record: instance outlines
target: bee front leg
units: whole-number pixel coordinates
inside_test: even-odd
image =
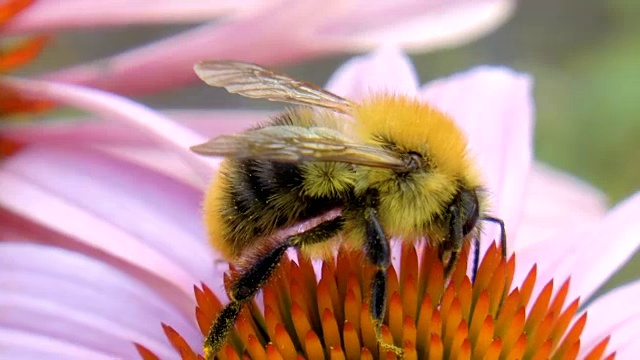
[[[456,204],[449,207],[450,222],[449,225],[449,238],[446,242],[442,244],[439,250],[440,259],[445,265],[444,274],[446,279],[450,277],[459,259],[460,253],[462,249],[464,239],[463,228],[464,225],[461,217],[461,213],[459,208]]]
[[[368,260],[377,268],[372,280],[371,287],[371,297],[370,310],[374,323],[377,339],[383,349],[391,351],[401,358],[404,352],[402,349],[392,344],[385,343],[382,339],[381,332],[381,328],[386,308],[386,302],[387,298],[386,289],[386,282],[387,272],[390,262],[390,246],[377,217],[375,209],[371,208],[367,208],[364,213],[366,228],[365,254]]]
[[[301,248],[329,240],[343,230],[344,220],[341,216],[322,223],[304,232],[290,236],[282,243],[271,249],[249,267],[242,270],[237,278],[230,284],[228,294],[231,301],[219,312],[210,329],[203,346],[206,360],[212,359],[222,347],[235,323],[243,305],[252,299],[259,289],[263,287],[273,274],[286,251],[290,247],[297,247]]]

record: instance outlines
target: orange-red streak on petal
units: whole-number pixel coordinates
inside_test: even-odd
[[[3,25],[20,12],[24,10],[28,7],[34,3],[34,0],[9,0],[4,2],[0,4],[0,26]]]
[[[19,44],[15,45],[8,49],[0,49],[0,73],[7,72],[15,69],[30,62],[32,60],[40,53],[50,38],[47,36],[36,36],[21,41]]]

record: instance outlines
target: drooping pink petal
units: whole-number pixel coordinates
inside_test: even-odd
[[[161,145],[170,149],[190,165],[201,175],[204,181],[208,181],[213,169],[217,167],[217,161],[196,155],[189,150],[190,146],[204,142],[206,138],[177,124],[173,121],[142,105],[120,96],[93,89],[85,88],[79,86],[40,81],[1,78],[1,82],[20,91],[23,95],[39,98],[45,98],[82,109],[112,121],[118,121],[125,128],[138,128]]]
[[[522,205],[522,216],[515,234],[510,234],[516,241],[514,250],[518,253],[522,248],[524,252],[529,247],[554,235],[601,220],[605,215],[607,208],[606,196],[599,190],[586,183],[580,179],[541,163],[537,162],[532,164],[532,168],[527,181],[524,198]]]
[[[370,49],[383,44],[395,44],[407,49],[433,50],[467,43],[495,29],[509,17],[515,8],[515,2],[510,0],[442,1],[435,0],[427,1],[360,1],[351,1],[350,8],[341,16],[333,19],[317,31],[318,40],[326,42],[335,47],[339,45],[347,49]]]
[[[512,11],[514,0],[486,0],[478,1],[460,0],[444,2],[439,0],[423,1],[410,0],[398,2],[328,1],[269,1],[262,8],[217,23],[209,24],[113,57],[47,74],[46,79],[82,84],[124,94],[139,94],[158,91],[195,81],[191,68],[192,64],[205,59],[231,59],[258,63],[264,66],[283,64],[338,52],[356,51],[374,48],[383,44],[393,44],[414,49],[424,49],[455,45],[476,38],[501,24]]]
[[[93,150],[89,148],[29,146],[5,160],[0,167],[0,206],[24,220],[52,232],[59,246],[91,253],[98,258],[130,268],[178,305],[193,297],[191,285],[207,280],[213,290],[222,293],[222,280],[214,276],[214,254],[207,244],[200,217],[201,191],[149,170]],[[192,312],[188,305],[181,309],[186,313]]]
[[[89,28],[93,29],[102,27],[121,26],[136,24],[169,23],[189,23],[207,21],[223,15],[232,14],[249,10],[253,7],[259,7],[259,3],[254,0],[222,1],[196,0],[186,0],[178,2],[170,0],[157,0],[153,1],[139,0],[106,0],[97,1],[67,0],[63,2],[48,0],[41,0],[36,2],[16,17],[2,29],[3,33],[12,34],[38,32],[48,32],[73,29]]]
[[[326,89],[349,99],[358,100],[374,93],[384,92],[408,95],[412,95],[416,93],[419,86],[418,76],[410,59],[397,47],[385,46],[370,54],[352,58],[335,71],[327,83]]]
[[[305,0],[269,2],[267,6],[260,11],[249,15],[204,25],[182,33],[106,59],[61,70],[45,75],[45,79],[89,85],[93,87],[124,94],[139,94],[158,91],[197,81],[192,69],[195,63],[207,59],[230,59],[254,62],[267,66],[299,60],[313,56],[320,51],[311,48],[312,41],[308,38],[312,25],[330,15],[335,7],[339,7],[340,2],[333,1],[323,2]]]
[[[179,311],[152,287],[133,276],[124,269],[104,263],[98,259],[58,247],[39,244],[4,241],[0,243],[0,271],[3,275],[0,284],[0,341],[3,357],[10,353],[21,354],[20,358],[32,351],[50,354],[45,358],[76,358],[80,356],[122,358],[134,358],[136,353],[132,341],[142,341],[164,358],[173,356],[173,351],[164,339],[164,335],[158,325],[160,321],[169,322],[196,346],[200,336],[189,315]],[[195,302],[191,300],[184,305],[194,306]]]
[[[504,220],[511,249],[516,246],[517,239],[508,235],[516,233],[517,225],[520,219],[524,192],[532,158],[533,105],[531,77],[505,68],[493,67],[478,67],[468,71],[428,83],[422,89],[422,98],[451,116],[468,134],[470,151],[474,158],[490,193],[490,199],[492,204],[490,213]],[[487,226],[483,239],[498,239],[498,233],[496,228]],[[482,246],[486,249],[491,241],[482,241]]]

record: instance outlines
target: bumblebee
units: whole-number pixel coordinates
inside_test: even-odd
[[[299,105],[265,123],[238,134],[219,136],[191,149],[198,154],[225,157],[218,175],[211,185],[204,200],[204,218],[212,245],[232,263],[243,264],[227,289],[230,301],[217,316],[204,342],[205,356],[211,359],[221,347],[232,328],[241,309],[269,279],[288,248],[293,247],[312,257],[326,257],[339,245],[362,250],[365,258],[375,269],[370,288],[370,311],[381,347],[401,355],[401,348],[383,342],[380,332],[386,305],[386,276],[390,261],[390,238],[413,242],[424,240],[437,249],[447,277],[452,273],[465,241],[476,241],[473,275],[478,271],[478,242],[481,220],[497,223],[501,229],[502,255],[506,258],[506,240],[503,221],[487,214],[487,196],[468,153],[466,137],[451,118],[428,104],[410,97],[386,93],[373,94],[360,102],[352,102],[313,85],[248,63],[229,61],[205,61],[194,66],[196,74],[208,84],[247,97]],[[297,226],[313,219],[322,219],[317,225],[295,232]]]

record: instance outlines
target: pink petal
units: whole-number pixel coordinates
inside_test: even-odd
[[[205,138],[179,125],[167,118],[144,106],[122,97],[97,90],[85,88],[73,85],[69,85],[47,82],[16,79],[4,79],[3,82],[7,85],[15,88],[26,96],[46,98],[65,104],[74,106],[101,116],[107,119],[116,121],[128,128],[133,127],[139,129],[163,146],[167,147],[180,156],[202,176],[204,181],[208,181],[212,171],[216,166],[217,162],[197,155],[189,151],[189,146],[204,142]]]
[[[514,283],[525,276],[529,266],[537,262],[539,278],[544,280],[537,284],[536,292],[549,279],[554,279],[559,283],[571,276],[571,284],[568,297],[572,299],[578,297],[585,301],[614,273],[632,256],[640,243],[640,225],[636,222],[637,215],[640,211],[640,192],[617,206],[612,210],[600,221],[596,223],[585,223],[580,227],[564,233],[558,234],[544,241],[539,242],[519,252]]]
[[[350,8],[342,15],[325,24],[318,32],[319,38],[334,47],[339,45],[347,49],[358,49],[365,50],[384,44],[396,44],[408,49],[432,50],[460,45],[471,41],[495,29],[510,17],[515,7],[515,2],[510,0],[485,0],[467,1],[463,0],[443,1],[434,0],[428,1],[417,1],[413,0],[389,2],[383,1],[361,1],[352,1]]]
[[[601,223],[583,238],[583,244],[580,248],[574,268],[578,270],[572,276],[572,286],[576,293],[580,294],[585,298],[589,297],[621,267],[632,257],[640,245],[640,224],[637,219],[640,212],[640,193],[636,193],[610,211]]]
[[[637,340],[638,332],[640,325],[640,308],[637,303],[640,296],[640,281],[634,282],[617,288],[599,298],[587,307],[588,319],[582,335],[582,353],[588,352],[595,345],[607,336],[611,335],[610,343],[607,348],[608,352],[617,351],[616,359],[635,359],[640,352],[640,344]]]
[[[103,356],[134,358],[136,354],[132,341],[139,341],[154,350],[163,358],[174,355],[161,330],[160,321],[169,322],[197,347],[201,337],[190,316],[181,313],[151,287],[120,268],[114,267],[93,258],[63,248],[27,243],[0,242],[0,271],[3,275],[0,287],[0,339],[5,340],[7,335],[12,336],[15,342],[6,345],[10,349],[38,349],[39,345],[24,343],[28,338],[50,337],[51,352],[63,351],[75,359],[87,351],[94,351]],[[195,306],[192,300],[185,305]]]
[[[104,152],[116,158],[122,159],[128,162],[145,168],[157,173],[171,178],[184,183],[196,189],[204,191],[209,185],[202,182],[202,178],[196,175],[188,165],[173,153],[171,151],[150,147],[126,146],[115,146],[110,145],[106,146],[99,146],[95,148],[99,151]],[[215,158],[214,161],[221,162],[221,158]],[[217,166],[213,171],[217,171]]]
[[[200,219],[201,192],[195,189],[148,170],[89,149],[70,149],[32,146],[7,159],[0,168],[0,206],[24,219],[63,237],[60,246],[94,254],[98,258],[127,267],[159,289],[177,305],[184,304],[185,297],[192,299],[192,285],[205,281],[223,296],[221,278],[214,271],[214,254],[206,243]],[[182,310],[190,315],[194,309],[186,305]]]
[[[195,81],[196,77],[191,71],[191,65],[204,59],[231,59],[258,63],[264,66],[283,64],[338,52],[371,49],[387,43],[421,49],[456,45],[471,40],[495,28],[507,18],[516,2],[511,0],[451,1],[445,4],[441,1],[421,1],[409,0],[401,2],[323,1],[273,1],[253,12],[224,21],[206,25],[113,57],[47,74],[46,79],[83,84],[123,94],[138,94],[158,91]]]
[[[326,89],[342,96],[352,99],[357,100],[374,93],[385,92],[409,95],[415,94],[419,86],[418,77],[411,61],[402,51],[393,47],[383,47],[372,53],[364,56],[352,58],[336,70],[326,85]]]
[[[112,57],[54,72],[46,75],[45,79],[89,85],[94,87],[124,94],[138,94],[158,91],[197,81],[192,69],[194,63],[205,59],[232,59],[259,63],[264,66],[286,63],[328,53],[327,50],[312,49],[313,43],[309,37],[313,25],[329,17],[336,7],[340,8],[340,2],[298,1],[275,1],[251,14],[229,20],[204,25],[182,33]]]
[[[7,359],[37,359],[60,360],[77,359],[108,360],[114,358],[101,352],[94,351],[83,346],[51,338],[50,336],[45,336],[11,329],[7,329],[0,327],[0,347],[2,350],[2,355]]]
[[[565,233],[576,227],[599,221],[604,216],[607,209],[607,203],[605,195],[600,191],[578,178],[540,163],[534,163],[526,184],[524,199],[522,203],[523,211],[520,223],[515,234],[510,234],[512,238],[517,239],[515,252],[524,251],[538,242],[543,241],[559,233]]]
[[[187,183],[203,190],[208,184],[179,157],[171,151],[161,147],[146,134],[145,129],[125,127],[116,122],[93,119],[70,119],[53,121],[9,124],[0,124],[3,137],[24,144],[41,144],[84,147],[90,146],[118,157]],[[239,132],[269,118],[272,114],[268,112],[257,111],[209,110],[177,110],[164,112],[182,125],[208,138],[224,134]],[[215,170],[222,158],[213,158],[207,161]]]
[[[510,248],[517,247],[517,240],[509,235],[515,233],[521,216],[523,198],[532,158],[533,103],[531,77],[505,68],[489,67],[480,67],[426,84],[422,91],[422,98],[450,115],[468,134],[471,154],[477,159],[477,163],[491,196],[492,205],[491,214],[504,220],[508,234]],[[498,239],[498,234],[494,227],[485,232],[484,239]],[[482,241],[483,248],[488,248],[490,241]]]
[[[151,2],[144,0],[104,0],[98,1],[66,0],[62,2],[48,0],[39,0],[17,16],[3,28],[3,32],[10,34],[36,32],[47,32],[70,29],[85,28],[93,29],[108,26],[125,26],[135,24],[198,22],[206,21],[225,14],[248,10],[257,5],[255,1],[248,0],[240,1],[229,1],[185,0],[178,2],[170,0],[155,0]]]
[[[38,143],[44,143],[52,145],[67,145],[72,144],[84,146],[91,145],[113,145],[137,147],[141,146],[159,148],[158,143],[148,136],[146,128],[140,128],[125,126],[118,122],[109,121],[93,118],[71,118],[32,122],[27,123],[11,122],[0,123],[0,130],[4,138],[27,144]],[[206,138],[227,134],[239,132],[269,119],[274,113],[265,111],[227,110],[168,110],[160,112],[165,116]]]

